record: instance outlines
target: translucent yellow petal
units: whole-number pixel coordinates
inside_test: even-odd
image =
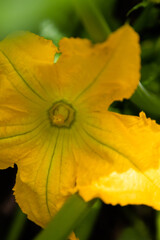
[[[138,36],[129,25],[125,25],[115,32],[111,34],[106,42],[99,44],[93,45],[88,40],[76,39],[62,39],[60,43],[60,49],[62,53],[56,65],[59,73],[60,81],[63,87],[64,96],[71,102],[78,105],[85,103],[85,105],[88,104],[88,108],[94,108],[107,107],[115,100],[121,100],[124,98],[128,98],[132,95],[138,84],[140,76],[140,53],[139,40]]]
[[[67,129],[59,129],[54,127],[50,129],[50,134],[44,135],[33,143],[32,144],[32,148],[29,154],[18,162],[18,175],[16,180],[15,191],[15,196],[18,203],[22,209],[27,215],[29,219],[30,219],[42,227],[46,225],[59,209],[69,195],[75,192],[76,167],[71,149],[70,142],[70,131]]]
[[[32,149],[32,144],[36,141],[42,136],[48,132],[48,126],[50,129],[50,123],[48,119],[48,117],[44,116],[39,119],[35,118],[29,121],[29,113],[28,115],[24,113],[19,112],[14,109],[9,109],[8,112],[6,106],[2,116],[0,116],[0,168],[2,169],[11,166],[19,161],[23,161],[23,158],[26,158]],[[0,112],[2,112],[1,109],[1,105],[0,108]],[[14,118],[15,115],[15,120]],[[13,116],[13,121],[12,119]]]
[[[78,164],[77,177],[77,186],[81,195],[86,201],[96,197],[100,197],[105,203],[118,204],[124,205],[129,204],[145,204],[160,210],[160,184],[159,186],[160,178],[160,126],[150,119],[146,119],[144,113],[141,113],[140,117],[127,116],[109,112],[107,113],[96,113],[92,115],[92,118],[86,120],[81,127],[75,131],[75,138],[77,138],[77,148],[74,148],[74,153],[77,159]]]
[[[23,63],[25,66],[25,61],[28,60],[28,57],[35,61],[52,63],[54,60],[54,56],[57,50],[56,46],[54,45],[53,44],[51,40],[47,40],[42,37],[39,36],[29,32],[25,32],[21,31],[23,32],[17,32],[8,36],[0,43],[0,47],[11,59],[15,58],[15,56],[19,58],[20,56],[24,60]],[[15,60],[16,62],[19,60]]]
[[[32,138],[36,137],[44,126],[50,123],[47,112],[54,102],[49,100],[56,98],[52,86],[52,99],[47,90],[50,89],[49,80],[52,80],[48,75],[52,71],[52,77],[55,70],[51,71],[53,67],[53,60],[56,49],[51,42],[30,33],[22,33],[18,35],[12,36],[0,42],[0,168],[6,168],[16,162],[25,154],[27,154],[28,150],[24,145],[28,146]],[[48,70],[48,74],[39,67],[42,66]],[[45,88],[45,84],[46,82],[47,88]],[[47,83],[46,78],[48,79],[48,83]],[[39,73],[41,69],[41,75]]]
[[[45,87],[46,81],[45,83],[45,78],[39,79],[36,73],[38,72],[35,69],[40,65],[53,65],[54,57],[57,50],[55,46],[52,43],[52,41],[46,40],[43,38],[31,33],[22,32],[12,35],[0,42],[0,75],[5,75],[7,79],[12,85],[16,90],[29,100],[37,103],[44,104],[48,99],[48,95]]]
[[[30,140],[33,137],[38,135],[41,128],[43,128],[45,124],[50,124],[46,111],[46,107],[43,104],[39,105],[33,101],[28,99],[30,95],[23,97],[24,91],[20,93],[17,88],[12,86],[11,82],[7,80],[8,75],[6,73],[5,75],[0,73],[0,168],[5,168],[13,164],[19,160],[20,156],[23,156],[23,154],[27,154],[28,150],[24,145],[24,143],[29,144]],[[0,71],[3,67],[1,64]],[[14,77],[12,80],[14,81]]]

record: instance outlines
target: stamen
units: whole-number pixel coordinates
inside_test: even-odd
[[[49,111],[49,115],[51,122],[52,125],[59,127],[71,127],[69,126],[73,123],[75,115],[75,111],[72,106],[62,101],[59,102],[55,103],[54,103],[52,107]]]

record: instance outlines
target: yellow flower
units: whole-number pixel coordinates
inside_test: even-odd
[[[128,98],[132,95],[138,84],[140,76],[140,52],[138,36],[128,24],[109,36],[108,40],[101,44],[92,45],[89,40],[63,38],[60,43],[60,49],[61,55],[57,63],[53,62],[57,50],[52,42],[30,33],[20,33],[14,36],[10,36],[0,43],[0,168],[6,168],[16,163],[18,167],[18,173],[16,178],[15,193],[16,199],[22,209],[32,221],[43,227],[57,211],[71,194],[77,192],[87,201],[96,197],[101,198],[105,203],[120,204],[147,204],[160,210],[160,190],[159,186],[160,178],[159,170],[160,128],[154,121],[148,120],[142,112],[140,117],[127,116],[107,111],[108,107],[113,101]]]

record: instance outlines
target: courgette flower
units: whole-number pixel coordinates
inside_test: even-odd
[[[160,127],[153,121],[146,118],[144,113],[140,113],[140,117],[123,115],[108,111],[108,108],[113,101],[128,98],[133,94],[139,82],[140,76],[140,56],[139,37],[129,25],[125,25],[115,32],[103,43],[93,45],[89,40],[69,38],[64,38],[60,41],[59,50],[54,46],[52,42],[29,32],[20,32],[7,38],[0,42],[0,168],[3,169],[16,164],[18,168],[14,190],[17,202],[30,219],[43,228],[60,208],[70,195],[77,193],[86,201],[99,197],[106,203],[126,205],[127,204],[145,204],[160,209],[160,166],[159,162],[160,150]],[[57,50],[61,55],[56,63],[54,61]]]

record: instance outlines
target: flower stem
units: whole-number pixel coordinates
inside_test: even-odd
[[[101,42],[105,40],[109,35],[111,32],[111,31],[108,24],[107,23],[99,10],[92,0],[72,0],[74,7],[75,5],[75,11],[76,9],[77,13],[81,19],[86,29],[93,41],[97,42]]]
[[[97,200],[93,206],[89,209],[88,213],[81,223],[76,227],[75,232],[77,237],[81,240],[88,240],[92,232],[92,230],[95,224],[97,218],[100,212],[102,206],[102,202],[99,200]]]
[[[144,87],[140,82],[138,86],[138,87],[133,95],[130,100],[140,108],[140,109],[145,111],[156,117],[157,115],[159,118],[160,114],[160,100],[157,96],[152,93],[151,93],[146,89]]]
[[[91,207],[95,203],[95,199],[89,202],[85,202],[81,197],[77,195],[72,195],[66,202],[51,221],[48,225],[34,240],[43,240],[45,239],[50,240],[54,239],[55,240],[62,240],[67,239],[68,236],[85,217]]]

